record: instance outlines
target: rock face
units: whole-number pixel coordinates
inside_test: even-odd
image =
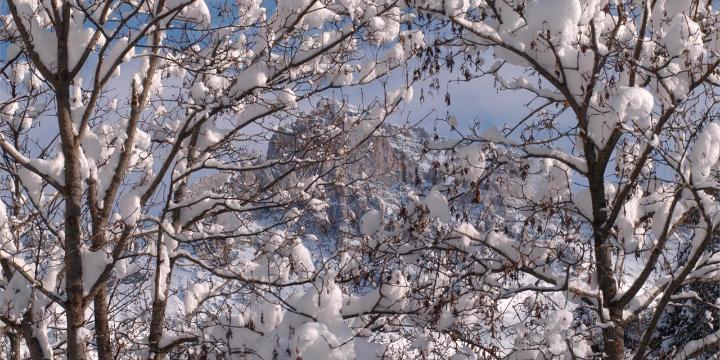
[[[297,185],[301,178],[314,175],[325,175],[324,180],[327,184],[325,193],[330,207],[327,211],[329,221],[333,224],[338,224],[349,219],[356,219],[369,208],[388,211],[388,201],[395,203],[394,195],[406,185],[412,185],[426,180],[431,168],[427,162],[419,161],[424,144],[430,139],[430,135],[422,128],[407,128],[390,124],[382,124],[374,135],[355,149],[349,149],[345,135],[333,136],[321,133],[331,127],[342,128],[348,117],[356,110],[340,103],[329,101],[322,101],[315,110],[287,128],[281,129],[270,140],[267,151],[267,160],[286,158],[293,155],[300,159],[312,154],[319,158],[335,158],[315,164],[284,180],[286,186]],[[280,169],[274,169],[273,173],[262,175],[265,182],[270,181],[280,175]],[[321,148],[329,149],[329,153],[318,153]],[[335,186],[330,184],[341,184],[344,186]]]
[[[382,215],[390,215],[398,210],[409,191],[422,183],[434,183],[435,177],[432,163],[435,159],[423,154],[424,145],[431,140],[429,134],[422,128],[411,128],[390,124],[383,124],[364,142],[353,148],[349,146],[346,132],[341,131],[355,110],[338,102],[323,101],[315,109],[287,127],[277,129],[269,141],[265,159],[260,159],[254,154],[246,157],[259,160],[246,162],[245,166],[257,166],[258,170],[246,171],[229,177],[225,174],[215,174],[202,177],[192,185],[189,194],[222,189],[236,194],[235,198],[256,201],[271,200],[266,197],[291,189],[305,189],[310,183],[323,188],[323,196],[317,196],[330,206],[325,210],[328,222],[311,217],[300,225],[322,235],[324,242],[330,247],[343,237],[342,233],[351,229],[355,232],[360,219],[368,210],[375,209]],[[255,220],[261,222],[273,218],[279,209],[267,209],[254,214]],[[274,162],[273,166],[263,167],[266,162]],[[264,191],[264,187],[271,187],[269,192]]]

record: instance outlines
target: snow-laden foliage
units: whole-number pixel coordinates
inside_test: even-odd
[[[3,324],[5,350],[14,358],[48,359],[201,357],[220,358],[368,358],[383,348],[357,335],[344,314],[344,294],[337,282],[340,260],[334,255],[324,260],[310,253],[298,222],[309,217],[326,223],[325,175],[353,160],[354,155],[397,107],[411,100],[413,78],[407,76],[407,60],[425,46],[423,34],[400,25],[413,18],[404,1],[286,0],[270,3],[257,0],[118,0],[84,1],[9,0],[0,5],[3,26],[0,31],[2,86],[0,97],[2,169],[0,320]],[[377,95],[356,106],[352,114],[301,134],[286,134],[287,124],[304,119],[323,96],[368,87]],[[270,158],[263,155],[268,140],[280,134],[296,137],[296,150]],[[396,80],[391,87],[384,81],[391,73]]]
[[[706,0],[237,0],[8,0],[1,5],[0,165],[0,315],[3,350],[13,358],[59,358],[372,359],[379,358],[486,359],[697,358],[716,353],[720,340],[717,320],[720,128],[717,105],[719,13]],[[431,93],[447,75],[466,81],[489,76],[499,90],[522,95],[529,114],[498,129],[447,113],[449,139],[383,125],[387,117],[414,98],[413,82],[429,80]],[[444,100],[454,100],[450,84]],[[344,94],[358,103],[339,101]]]
[[[720,219],[718,171],[720,140],[716,85],[719,79],[718,12],[709,1],[508,0],[460,1],[413,1],[420,25],[439,30],[427,38],[435,46],[425,50],[421,67],[437,75],[443,67],[461,82],[489,76],[499,90],[513,92],[526,99],[527,117],[504,119],[506,126],[498,130],[482,123],[474,127],[461,125],[454,113],[446,117],[453,139],[430,141],[429,150],[445,159],[438,162],[439,181],[424,187],[404,213],[406,225],[374,241],[386,247],[387,257],[403,257],[413,298],[426,302],[422,307],[407,300],[405,310],[416,326],[404,328],[424,355],[439,358],[468,351],[481,358],[540,359],[696,358],[715,353],[720,342],[717,312],[718,251],[717,242]],[[449,104],[454,97],[452,82],[445,99]]]

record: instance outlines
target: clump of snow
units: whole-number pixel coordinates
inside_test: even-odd
[[[480,240],[480,234],[475,227],[468,223],[464,222],[456,227],[455,233],[456,238],[452,240],[451,245],[463,250],[468,250],[473,240]]]
[[[639,189],[635,189],[633,194],[623,206],[623,208],[617,219],[618,235],[618,242],[623,244],[626,253],[633,253],[638,247],[638,240],[635,235],[636,224],[640,218],[640,198],[642,193]]]
[[[451,311],[449,307],[444,307],[437,321],[436,326],[437,330],[443,331],[448,329],[454,324],[456,320]]]
[[[121,69],[120,63],[129,61],[134,55],[134,47],[129,47],[129,41],[128,37],[124,37],[117,40],[113,45],[110,51],[104,59],[99,71],[99,79],[106,77],[111,68],[113,71],[112,76],[119,77],[121,73]],[[116,67],[116,62],[119,62]],[[121,55],[123,59],[120,59]]]
[[[529,3],[525,12],[527,23],[531,30],[536,33],[548,31],[561,36],[564,42],[570,42],[572,38],[577,36],[578,24],[582,14],[582,9],[579,0],[537,0]]]
[[[295,270],[302,273],[311,273],[315,271],[315,267],[313,261],[312,256],[310,252],[304,244],[298,239],[293,246],[291,252],[291,257],[294,262],[295,266]]]
[[[533,160],[530,164],[528,184],[531,190],[530,194],[535,201],[539,202],[560,200],[566,198],[570,191],[570,182],[572,174],[568,166],[562,162],[552,159],[545,158],[541,159]]]
[[[87,248],[81,248],[83,276],[83,288],[85,292],[89,292],[95,284],[106,267],[108,265],[112,262],[112,257],[102,249],[95,251],[93,251]]]
[[[349,134],[349,145],[356,145],[365,140],[375,132],[380,126],[384,120],[387,114],[384,108],[380,106],[375,106],[370,112],[363,117],[352,116],[348,116],[345,122],[345,129]]]
[[[211,286],[206,282],[199,281],[192,284],[184,294],[184,310],[187,315],[194,313],[200,302],[204,301],[206,297],[210,294]]]
[[[297,97],[294,91],[289,88],[285,88],[279,92],[278,97],[279,102],[287,108],[290,109],[295,109],[297,106]]]
[[[456,0],[443,0],[444,6],[444,10],[447,16],[454,17],[463,14],[467,11],[470,5],[470,1]]]
[[[691,171],[692,181],[697,184],[705,181],[709,178],[711,171],[717,163],[720,157],[720,124],[713,122],[706,126],[698,138],[689,157]]]
[[[31,302],[32,288],[26,279],[22,275],[20,272],[16,271],[4,289],[0,290],[0,310],[4,316],[12,320],[19,321],[27,309]]]
[[[228,92],[231,97],[238,97],[251,90],[265,85],[268,80],[268,75],[263,65],[256,64],[243,70],[235,80],[235,83]]]
[[[398,304],[410,290],[409,284],[404,274],[399,270],[394,270],[388,282],[382,285],[379,292],[382,297],[383,306],[390,308],[398,308]]]
[[[36,204],[42,204],[42,177],[34,172],[22,166],[18,171],[18,175],[22,184],[26,189],[31,200]]]
[[[120,196],[118,205],[119,209],[119,213],[125,223],[132,226],[137,222],[140,217],[141,200],[139,194],[130,192],[124,194]]]
[[[350,64],[344,64],[340,68],[335,76],[332,81],[332,85],[338,87],[347,86],[352,84],[354,77],[353,73],[357,70],[357,67],[353,66]]]
[[[340,16],[319,1],[305,0],[280,0],[277,4],[275,20],[277,22],[276,26],[284,26],[297,23],[296,26],[300,28],[304,27],[311,28],[321,28],[327,21],[340,21]],[[299,14],[305,14],[302,18],[298,20]]]
[[[660,38],[664,43],[666,49],[671,57],[677,57],[686,53],[687,58],[694,62],[704,52],[703,34],[700,28],[700,25],[695,22],[686,14],[679,13],[672,17],[669,25]]]
[[[319,219],[324,221],[328,221],[328,219],[326,211],[330,206],[326,201],[315,198],[312,198],[308,203],[308,207],[311,211],[314,216]]]
[[[195,0],[191,1],[179,0],[167,0],[165,3],[166,8],[171,11],[181,9],[180,13],[182,17],[195,22],[206,27],[210,25],[212,18],[208,7],[205,0]]]
[[[4,122],[10,122],[13,118],[15,114],[19,107],[18,103],[15,101],[9,101],[11,102],[3,103],[0,107],[0,119]]]
[[[446,197],[436,189],[434,187],[423,200],[423,203],[427,208],[429,212],[429,216],[432,218],[437,219],[443,222],[450,222],[451,218],[450,209]]]
[[[397,7],[393,8],[382,16],[371,16],[367,25],[367,29],[370,35],[371,42],[381,45],[381,44],[385,44],[395,39],[400,34],[400,22],[397,20],[401,12]],[[370,15],[368,12],[366,16]]]
[[[458,152],[458,156],[462,173],[462,177],[470,181],[478,180],[483,174],[485,170],[485,157],[482,146],[481,144],[472,144],[462,148]],[[456,123],[453,127],[457,127]]]
[[[202,81],[198,80],[193,85],[190,90],[191,97],[195,104],[204,104],[209,94],[209,89]]]
[[[371,209],[365,213],[360,220],[360,230],[361,234],[366,235],[372,235],[379,231],[381,224],[382,220],[381,213],[376,209]]]
[[[557,310],[550,314],[549,313],[545,321],[545,336],[550,353],[557,354],[565,353],[567,349],[567,344],[563,335],[563,332],[569,328],[573,320],[573,315],[570,311],[564,310]]]
[[[13,68],[12,72],[10,75],[10,81],[14,84],[18,84],[22,83],[27,76],[29,72],[30,67],[27,63],[19,62],[18,60]]]
[[[628,125],[636,125],[641,129],[645,129],[652,125],[651,117],[651,113],[654,106],[654,97],[647,89],[636,87],[619,87],[616,95],[612,98],[611,105],[613,109],[617,112],[618,119],[622,122],[628,122]]]
[[[599,110],[599,112],[591,114],[589,118],[588,129],[588,135],[596,145],[601,148],[605,147],[612,133],[621,124],[629,128],[635,127],[639,130],[644,131],[653,125],[654,121],[651,114],[654,106],[654,97],[648,90],[637,87],[627,87],[619,86],[613,91],[607,103],[607,108]]]

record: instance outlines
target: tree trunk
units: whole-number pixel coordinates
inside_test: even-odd
[[[613,326],[609,326],[603,329],[604,345],[605,358],[607,359],[620,360],[625,359],[624,328],[622,321],[622,308],[614,307],[610,307],[610,319],[613,323]]]
[[[158,346],[162,335],[164,324],[164,319],[167,303],[169,285],[174,263],[172,259],[164,259],[161,255],[163,251],[168,251],[164,248],[163,237],[163,233],[158,230],[157,255],[157,264],[155,282],[155,288],[149,340],[151,353],[155,360],[160,360],[164,359],[167,352],[165,349],[161,350]],[[174,201],[181,202],[185,197],[187,182],[183,179],[179,184],[173,195]],[[180,229],[181,225],[179,222],[180,214],[177,209],[172,212],[173,225],[176,229]],[[167,265],[170,269],[163,279],[160,269],[163,261],[171,261]],[[194,133],[190,141],[190,155],[194,152],[198,134]],[[161,281],[165,282],[164,293],[160,293],[158,284],[159,285]],[[195,160],[194,156],[188,155],[188,163],[193,164]]]
[[[78,333],[84,322],[83,284],[82,253],[81,255],[82,239],[81,217],[82,213],[82,179],[80,174],[79,147],[75,138],[70,108],[69,83],[66,79],[61,79],[55,88],[63,155],[65,159],[65,192],[64,196],[65,204],[65,252],[64,263],[66,271],[66,284],[67,302],[66,306],[67,328],[67,358],[80,360],[85,359],[85,341],[79,338]]]
[[[35,337],[33,329],[33,321],[32,316],[30,311],[28,311],[25,316],[21,324],[21,330],[32,359],[35,360],[41,360],[50,359],[45,354],[40,344],[39,340]]]
[[[605,236],[596,236],[595,253],[595,261],[598,284],[603,293],[603,309],[598,309],[601,311],[608,309],[610,318],[605,320],[610,320],[613,325],[603,328],[604,347],[606,358],[616,360],[624,359],[624,330],[622,320],[622,310],[623,306],[612,303],[617,293],[617,284],[614,277],[611,254],[611,249]]]
[[[79,185],[80,181],[79,160],[74,146],[63,140],[63,150],[65,157],[65,176],[67,191],[65,198],[65,259],[67,304],[66,308],[67,326],[67,351],[68,359],[85,359],[85,341],[78,336],[79,330],[83,325],[84,321],[83,284],[83,276],[81,248],[82,244],[81,222],[81,205],[82,189]],[[61,132],[68,131],[72,132],[69,109],[61,109],[61,117],[66,117],[66,121],[61,120]],[[64,127],[70,127],[70,129],[62,129]]]
[[[586,140],[585,147],[586,160],[588,165],[588,180],[592,206],[593,247],[595,259],[595,269],[599,288],[602,292],[602,302],[597,310],[604,322],[613,322],[603,329],[605,359],[616,360],[624,360],[624,332],[622,320],[622,306],[612,304],[618,292],[617,282],[615,278],[612,256],[612,247],[609,242],[609,236],[606,224],[608,220],[608,206],[605,194],[605,184],[604,179],[608,156],[604,151],[596,152],[593,144]],[[609,319],[605,317],[604,313],[607,309],[609,313]]]
[[[64,262],[66,273],[66,280],[67,358],[74,360],[84,360],[86,356],[86,347],[85,340],[79,337],[79,333],[84,323],[83,275],[81,250],[82,244],[82,179],[80,174],[79,143],[76,138],[72,116],[69,88],[73,81],[70,74],[69,54],[68,50],[69,34],[71,19],[69,2],[62,2],[62,21],[57,25],[56,34],[58,45],[58,69],[57,76],[53,82],[55,92],[58,115],[58,122],[64,160],[65,184],[64,194],[65,212],[64,216],[65,250]]]
[[[95,334],[97,344],[98,360],[113,360],[113,349],[111,344],[111,340],[108,316],[108,299],[107,284],[103,283],[101,286],[97,294],[94,299]]]
[[[21,339],[20,335],[14,330],[7,332],[6,336],[10,344],[10,353],[8,359],[11,360],[22,360],[21,354],[22,356],[21,349]]]
[[[109,322],[109,309],[108,298],[107,281],[103,281],[94,299],[95,339],[97,344],[98,360],[113,360],[113,352]],[[92,251],[102,251],[106,244],[106,236],[105,229],[107,226],[107,217],[105,211],[98,209],[99,216],[93,219]],[[91,206],[96,206],[96,199],[91,199]]]
[[[165,358],[166,352],[159,347],[163,332],[165,312],[167,305],[167,290],[169,285],[170,275],[172,272],[172,264],[166,264],[171,269],[167,274],[163,275],[160,269],[163,261],[170,261],[160,256],[160,251],[166,251],[159,248],[163,246],[162,241],[162,236],[159,236],[158,245],[158,249],[157,266],[155,274],[155,288],[149,335],[150,354],[149,359],[161,360]],[[164,290],[162,292],[159,285],[162,281]]]

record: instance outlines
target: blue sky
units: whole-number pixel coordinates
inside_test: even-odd
[[[498,92],[493,85],[493,78],[489,76],[465,82],[457,82],[458,73],[450,73],[446,70],[442,70],[439,76],[441,90],[436,95],[429,90],[427,80],[416,85],[415,96],[412,102],[406,107],[406,111],[410,111],[421,117],[431,111],[437,113],[428,120],[437,118],[445,119],[447,113],[455,116],[459,125],[459,130],[463,131],[477,122],[482,130],[491,127],[501,128],[506,123],[511,123],[523,117],[528,110],[522,106],[531,99],[529,95],[519,92]],[[431,130],[435,125],[440,135],[449,134],[449,126],[445,123],[439,123],[433,124],[434,121],[424,121],[423,126]],[[425,102],[421,102],[419,97],[421,85],[426,88]],[[449,106],[445,103],[445,91],[451,92],[451,102]]]
[[[430,131],[436,130],[441,135],[450,135],[450,127],[442,120],[447,118],[447,114],[451,114],[457,118],[460,131],[465,130],[470,126],[478,122],[481,130],[492,126],[500,128],[507,123],[511,123],[522,117],[528,111],[522,106],[531,98],[526,94],[507,92],[497,92],[492,83],[493,79],[489,77],[473,80],[469,82],[450,82],[458,78],[460,72],[450,73],[444,67],[439,76],[441,88],[437,93],[429,89],[429,80],[420,81],[413,86],[415,95],[412,101],[404,106],[402,110],[392,117],[390,121],[397,122],[408,121],[413,123],[425,118],[421,125]],[[357,89],[351,89],[339,91],[335,90],[333,95],[347,97],[351,102],[358,101],[361,92],[365,99],[371,98],[382,95],[383,89],[377,84]],[[129,83],[129,76],[122,76],[108,83],[108,89],[126,89]],[[272,13],[276,2],[272,0],[263,0],[263,4],[267,9],[268,13]],[[403,77],[401,71],[396,71],[391,77],[390,82],[399,83]],[[136,65],[132,62],[124,66],[123,75],[130,74]],[[445,104],[445,92],[449,90],[452,95],[452,101],[450,105]],[[0,53],[4,57],[6,52],[5,45],[0,44]],[[7,13],[7,5],[0,5],[0,13]],[[421,103],[420,96],[423,87],[425,91],[425,100]],[[47,130],[54,131],[54,127],[43,127]],[[410,62],[410,73],[412,69],[414,60]],[[0,91],[6,90],[1,87]]]

